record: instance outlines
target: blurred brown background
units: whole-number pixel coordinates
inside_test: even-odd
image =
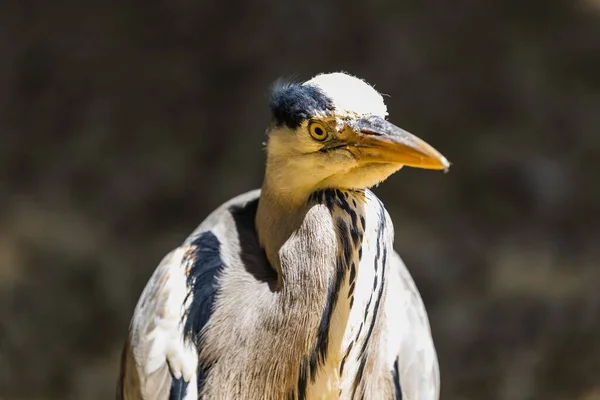
[[[449,174],[405,169],[377,189],[396,223],[396,245],[414,275],[428,307],[441,365],[442,400],[600,399],[600,127],[600,2],[596,0],[481,0],[225,1],[5,1],[0,2],[0,399],[113,399],[119,354],[135,302],[161,256],[182,241],[211,210],[234,195],[261,185],[264,157],[261,144],[268,121],[267,89],[278,76],[308,78],[321,71],[345,70],[366,79],[386,95],[392,121],[432,143],[455,164]]]

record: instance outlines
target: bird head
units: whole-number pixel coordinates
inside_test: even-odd
[[[319,74],[307,82],[295,84],[275,84],[272,90],[270,104],[273,117],[267,145],[267,177],[276,188],[272,188],[286,193],[290,196],[304,196],[316,190],[328,188],[351,189],[364,189],[376,185],[404,166],[445,171],[450,165],[447,159],[425,141],[387,121],[387,109],[382,97],[375,89],[363,80],[344,73]]]

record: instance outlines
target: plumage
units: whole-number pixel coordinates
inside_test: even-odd
[[[380,96],[365,82],[345,74],[319,75],[304,84],[278,87],[271,100],[274,122],[270,130],[267,167],[263,188],[238,196],[219,207],[178,247],[162,260],[147,284],[136,307],[123,353],[117,398],[136,399],[370,399],[438,400],[439,396],[438,363],[425,308],[411,276],[393,247],[394,226],[382,203],[368,188],[402,167],[395,157],[407,150],[401,159],[424,168],[448,168],[446,158],[384,120],[387,111]],[[327,134],[326,143],[310,137],[308,127],[316,117]],[[396,151],[391,155],[376,146],[382,139]],[[412,150],[420,152],[421,162]]]

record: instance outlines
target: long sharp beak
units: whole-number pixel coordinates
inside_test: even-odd
[[[359,119],[353,127],[356,134],[356,149],[362,159],[369,162],[395,163],[411,167],[436,170],[447,170],[450,166],[450,162],[440,153],[427,143],[416,136],[390,123],[383,118],[376,116],[371,116]]]

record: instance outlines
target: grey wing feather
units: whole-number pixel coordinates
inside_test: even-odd
[[[399,291],[403,293],[402,302],[405,315],[401,317],[401,322],[404,326],[399,353],[395,364],[399,380],[398,384],[401,388],[403,396],[398,398],[405,400],[438,400],[440,391],[439,365],[432,337],[426,309],[419,292],[408,270],[399,255],[395,251],[391,261],[391,269],[396,272],[395,276]]]
[[[197,399],[196,384],[197,354],[193,345],[184,338],[182,321],[185,310],[185,301],[187,292],[185,254],[185,248],[177,248],[164,257],[147,284],[138,302],[130,325],[129,336],[123,351],[120,379],[117,398],[125,400],[193,399]],[[184,393],[171,397],[171,388],[175,382],[178,391],[184,386]]]
[[[260,190],[253,190],[229,200],[209,215],[187,239],[182,246],[174,250],[164,257],[154,272],[140,297],[132,319],[127,342],[124,349],[117,398],[125,400],[137,399],[152,400],[195,400],[198,396],[197,376],[198,362],[198,352],[194,345],[185,339],[183,322],[189,309],[191,298],[186,297],[190,290],[187,278],[195,258],[189,254],[195,248],[192,243],[200,234],[213,228],[219,231],[227,228],[231,225],[223,224],[223,220],[228,220],[230,206],[246,203],[259,197]]]

